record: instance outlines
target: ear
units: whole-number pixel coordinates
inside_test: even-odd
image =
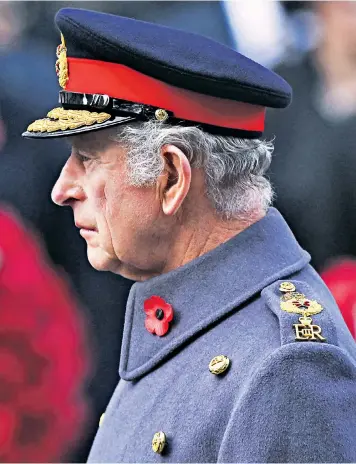
[[[160,176],[158,184],[159,193],[162,203],[162,209],[165,215],[174,215],[178,210],[182,204],[189,190],[191,181],[191,166],[186,156],[179,148],[174,145],[164,145],[161,149],[161,155],[163,158],[165,166],[162,176]]]

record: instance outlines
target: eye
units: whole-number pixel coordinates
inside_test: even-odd
[[[81,162],[85,162],[90,160],[90,158],[84,155],[80,154],[79,153],[78,158],[79,158]]]
[[[91,160],[91,158],[82,153],[78,152],[75,152],[75,155],[78,160],[83,163],[87,162]]]

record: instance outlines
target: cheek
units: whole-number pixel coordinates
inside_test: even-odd
[[[110,253],[112,247],[111,244],[110,223],[111,207],[111,203],[113,203],[111,196],[107,194],[111,191],[106,186],[106,182],[103,180],[97,179],[91,191],[91,197],[93,209],[95,213],[95,219],[99,234],[100,246]]]
[[[111,233],[114,247],[118,246],[135,247],[139,246],[139,241],[147,239],[148,236],[154,233],[154,227],[155,223],[158,219],[160,209],[159,204],[155,199],[155,190],[152,188],[136,188],[125,186],[121,188],[112,190],[107,188],[106,195],[106,215],[107,223]]]

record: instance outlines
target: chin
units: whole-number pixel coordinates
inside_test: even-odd
[[[91,266],[98,271],[112,271],[113,266],[112,259],[106,255],[106,253],[101,250],[97,249],[93,250],[89,247],[88,246],[87,253],[88,260]]]

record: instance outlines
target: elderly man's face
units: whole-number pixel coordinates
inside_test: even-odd
[[[59,205],[68,205],[73,208],[75,223],[87,244],[88,258],[92,266],[98,270],[108,270],[133,279],[142,274],[154,272],[155,266],[160,267],[160,255],[154,251],[159,249],[159,241],[165,228],[165,221],[156,187],[137,188],[129,185],[126,165],[125,150],[116,144],[99,142],[90,134],[79,137],[74,137],[72,151],[52,192],[52,200]]]

